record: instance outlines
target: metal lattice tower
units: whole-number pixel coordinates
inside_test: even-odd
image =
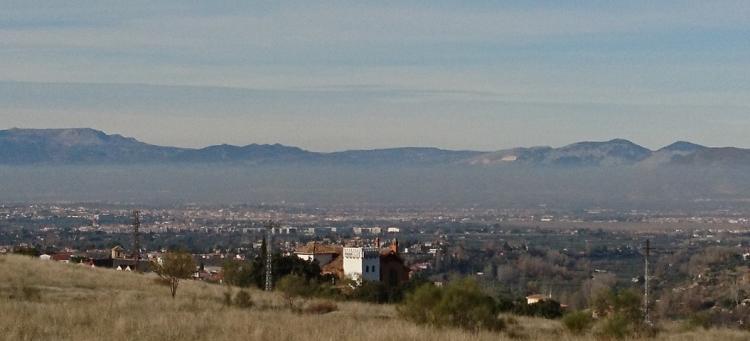
[[[649,313],[649,258],[651,249],[650,244],[650,240],[647,239],[645,243],[644,279],[644,298],[643,302],[644,306],[643,308],[644,312],[644,322],[649,325],[651,324]]]
[[[132,252],[133,252],[132,256],[135,260],[134,270],[137,271],[140,260],[140,242],[139,238],[140,222],[140,211],[134,209],[133,214],[133,248]]]
[[[265,291],[273,291],[273,280],[272,257],[273,254],[272,249],[272,238],[273,228],[278,225],[272,221],[269,221],[266,225],[266,251],[265,260],[266,264],[265,287]]]

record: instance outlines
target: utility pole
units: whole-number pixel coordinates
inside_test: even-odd
[[[651,249],[650,244],[650,240],[646,238],[645,247],[644,275],[644,303],[643,301],[644,307],[643,306],[644,314],[644,321],[647,325],[651,325],[651,322],[649,314],[649,258]]]
[[[270,221],[266,224],[266,270],[265,287],[265,291],[273,291],[273,280],[272,257],[272,238],[273,228],[277,226],[276,222]]]
[[[132,255],[135,260],[134,271],[138,272],[138,267],[140,260],[140,243],[139,239],[140,221],[140,213],[138,210],[134,210],[132,214],[133,214],[133,255]]]

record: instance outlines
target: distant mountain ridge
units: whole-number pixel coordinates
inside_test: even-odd
[[[519,148],[490,152],[464,150],[460,151],[417,147],[364,150],[353,150],[325,153],[308,151],[300,148],[275,144],[254,144],[238,146],[224,144],[195,149],[152,145],[131,138],[87,128],[61,129],[14,129],[0,130],[0,165],[52,164],[212,163],[276,164],[301,163],[336,165],[453,165],[476,166],[528,165],[534,166],[590,167],[636,165],[655,166],[667,164],[680,165],[750,165],[750,150],[737,148],[711,148],[683,141],[679,141],[658,150],[653,151],[625,139],[617,139],[601,142],[579,142],[558,148],[546,147]]]

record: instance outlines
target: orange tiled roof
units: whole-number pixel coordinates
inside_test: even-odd
[[[339,253],[332,261],[325,265],[321,269],[321,274],[332,274],[342,279],[344,275],[343,266],[343,257]]]
[[[343,249],[341,246],[337,246],[324,244],[319,244],[315,242],[310,242],[304,246],[298,247],[295,251],[295,253],[302,254],[339,254],[343,253]]]

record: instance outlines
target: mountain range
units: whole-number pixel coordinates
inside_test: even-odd
[[[547,146],[526,148],[522,147],[492,152],[411,147],[367,150],[351,150],[327,153],[308,151],[300,148],[275,144],[254,144],[238,146],[224,144],[195,149],[152,145],[132,138],[88,128],[64,129],[14,129],[0,130],[0,165],[30,165],[37,164],[54,165],[77,164],[97,165],[124,164],[173,164],[178,163],[272,165],[297,164],[370,166],[375,165],[413,165],[424,166],[451,165],[480,167],[512,165],[578,167],[605,167],[632,166],[655,167],[664,165],[715,166],[739,166],[750,165],[750,149],[728,147],[716,148],[680,141],[657,150],[651,150],[624,139],[617,139],[601,142],[580,142],[557,148]]]

